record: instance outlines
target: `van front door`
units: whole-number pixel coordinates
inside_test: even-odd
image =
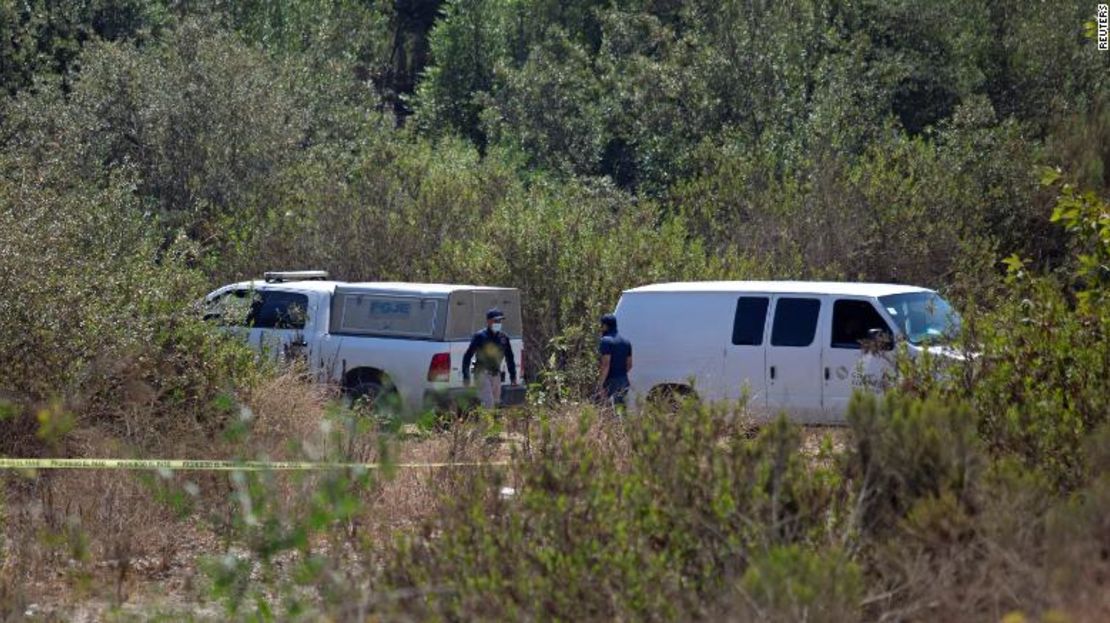
[[[770,304],[770,297],[766,295],[746,295],[738,298],[733,319],[731,343],[726,345],[724,361],[725,398],[730,401],[742,400],[757,413],[764,411],[767,403],[765,368],[766,364],[765,341],[765,332]]]
[[[819,322],[822,312],[822,298],[817,296],[801,296],[781,295],[774,298],[772,329],[767,351],[766,363],[768,408],[773,412],[786,411],[793,420],[804,422],[818,421],[822,418],[821,405],[822,392],[821,373],[822,341],[819,337]]]
[[[882,343],[868,344],[874,339],[872,331],[879,330],[888,336],[892,335],[890,327],[870,300],[841,298],[835,301],[832,307],[831,326],[823,354],[823,404],[826,420],[830,422],[843,422],[852,393],[857,389],[873,391],[879,388],[883,382],[883,376],[890,368],[889,362],[879,352],[893,349],[893,343],[888,340]]]

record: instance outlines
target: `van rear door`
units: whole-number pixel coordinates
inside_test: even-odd
[[[825,324],[820,322],[824,309],[824,297],[819,295],[790,294],[774,296],[773,303],[771,335],[767,348],[767,393],[768,407],[773,411],[785,410],[795,420],[807,422],[820,420],[822,392],[821,373],[822,341],[820,327]]]

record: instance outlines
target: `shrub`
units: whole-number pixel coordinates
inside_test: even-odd
[[[519,494],[508,499],[497,498],[498,480],[478,475],[440,518],[423,531],[436,537],[404,539],[387,561],[386,579],[397,590],[415,590],[421,597],[405,601],[401,607],[434,618],[537,618],[597,619],[626,618],[668,620],[706,614],[706,603],[717,601],[756,559],[779,546],[819,544],[833,508],[833,493],[839,481],[829,473],[807,466],[799,451],[799,430],[781,421],[751,440],[743,421],[688,402],[677,413],[649,412],[624,421],[622,438],[602,437],[615,426],[588,412],[573,422],[545,422],[530,455],[518,457]],[[437,587],[430,595],[421,588]]]
[[[529,340],[526,346],[529,373],[542,369],[557,374],[575,396],[593,386],[599,316],[612,310],[624,289],[652,282],[748,274],[752,267],[741,258],[720,258],[710,255],[688,228],[685,219],[662,216],[654,203],[637,201],[606,183],[562,184],[540,178],[528,187],[515,187],[475,229],[471,238],[446,238],[431,270],[447,279],[471,280],[478,274],[485,282],[520,287]]]
[[[0,181],[0,288],[6,293],[0,302],[0,314],[6,319],[0,333],[0,366],[6,371],[0,382],[0,393],[28,414],[53,403],[84,421],[105,421],[136,441],[153,439],[155,430],[192,426],[207,430],[222,413],[212,405],[215,397],[249,378],[250,359],[243,349],[227,343],[202,324],[189,303],[202,293],[200,275],[188,267],[191,245],[179,242],[162,249],[160,238],[152,234],[133,196],[129,178],[116,175],[107,187],[71,186],[60,180],[66,173],[17,158],[4,157]]]
[[[851,445],[847,454],[847,474],[851,477],[858,496],[858,526],[865,533],[882,535],[894,529],[902,519],[912,512],[920,500],[951,496],[951,502],[972,512],[978,503],[976,485],[985,460],[971,411],[966,405],[934,399],[921,400],[893,395],[880,399],[870,394],[857,393],[849,405],[848,418],[851,428]]]
[[[1105,305],[1109,282],[1106,266],[1110,255],[1110,207],[1093,193],[1083,193],[1064,183],[1052,219],[1064,224],[1071,237],[1066,265],[1054,274],[1036,275],[1022,258],[1008,258],[1007,296],[992,311],[970,310],[966,319],[966,351],[974,353],[949,380],[947,391],[967,401],[977,415],[981,436],[995,453],[1015,454],[1033,468],[1042,471],[1061,488],[1072,488],[1082,483],[1086,476],[1082,449],[1086,438],[1110,418],[1110,383],[1110,306]],[[1044,181],[1055,184],[1060,175],[1050,170]]]
[[[843,553],[833,549],[815,551],[792,545],[775,547],[753,560],[740,582],[743,592],[750,600],[749,607],[756,619],[771,621],[856,621],[860,618],[859,603],[862,596],[862,575],[858,566],[847,559]]]

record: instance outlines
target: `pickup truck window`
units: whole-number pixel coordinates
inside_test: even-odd
[[[305,294],[291,292],[271,290],[264,290],[256,293],[247,318],[247,324],[255,328],[270,328],[299,330],[304,328],[307,315],[308,299]]]
[[[252,298],[251,293],[244,289],[238,289],[225,292],[207,302],[204,311],[204,319],[214,322],[222,326],[245,326],[252,306]]]
[[[339,332],[347,332],[360,334],[428,338],[435,333],[439,299],[401,296],[345,294],[343,298],[339,316]]]

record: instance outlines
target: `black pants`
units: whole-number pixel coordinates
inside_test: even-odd
[[[606,397],[610,401],[615,405],[622,405],[626,404],[626,400],[629,389],[629,381],[627,377],[619,377],[615,378],[607,378],[603,385]]]

